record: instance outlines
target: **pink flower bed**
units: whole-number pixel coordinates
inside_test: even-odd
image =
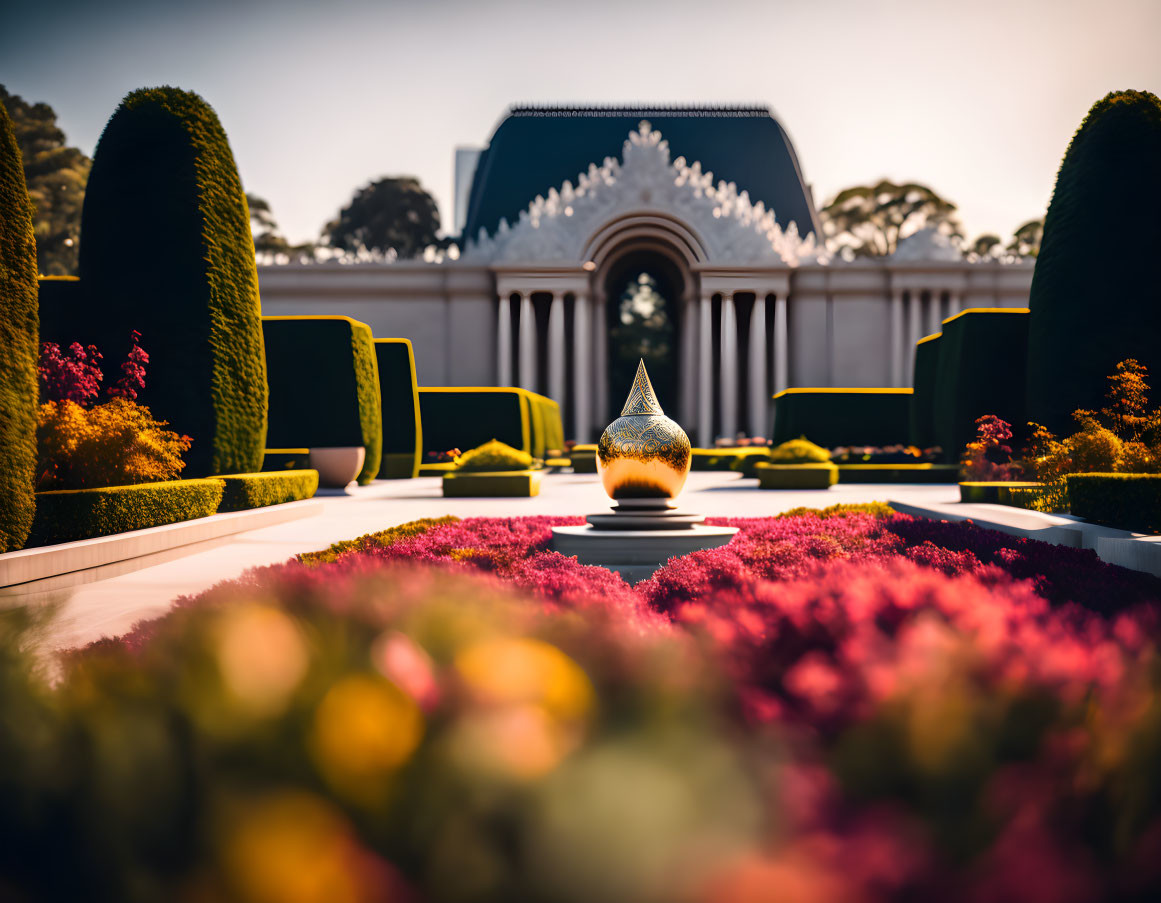
[[[328,563],[273,566],[184,602],[171,615],[73,656],[84,698],[101,698],[100,670],[127,661],[152,681],[123,683],[132,696],[174,687],[166,717],[184,725],[205,780],[227,794],[237,780],[307,787],[341,813],[346,837],[396,897],[411,899],[521,899],[746,901],[913,901],[1057,903],[1156,899],[1161,887],[1161,666],[1156,647],[1161,581],[1102,563],[1090,552],[1020,540],[968,526],[858,513],[829,517],[807,515],[715,521],[741,530],[729,546],[672,560],[639,585],[550,551],[551,528],[580,518],[472,518],[349,544]],[[210,701],[189,701],[207,654],[237,614],[255,605],[285,612],[310,643],[312,669],[271,724],[241,728]],[[391,773],[389,792],[336,782],[317,749],[319,698],[332,685],[371,670],[408,700],[424,729]]]

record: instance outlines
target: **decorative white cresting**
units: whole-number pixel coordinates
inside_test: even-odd
[[[934,227],[926,227],[915,232],[899,241],[896,250],[891,256],[895,261],[932,261],[961,262],[965,259],[962,250],[955,245],[949,235]]]
[[[715,186],[712,172],[703,172],[699,161],[688,165],[683,156],[671,162],[668,142],[644,120],[624,143],[621,161],[610,158],[579,175],[576,187],[569,181],[534,200],[511,227],[503,218],[492,236],[482,228],[476,240],[467,242],[464,259],[493,262],[582,262],[586,242],[608,221],[628,213],[665,212],[684,222],[701,238],[710,262],[736,264],[779,264],[793,266],[808,262],[828,263],[830,254],[809,235],[803,240],[794,221],[784,230],[776,220],[775,211],[750,200],[747,191],[738,191],[735,183],[721,181]]]

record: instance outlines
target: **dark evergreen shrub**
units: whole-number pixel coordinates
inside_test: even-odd
[[[1012,426],[1015,438],[1012,444],[1017,447],[1024,445],[1027,420],[1023,388],[1026,380],[1028,313],[1026,309],[987,308],[966,311],[944,322],[936,368],[933,411],[934,444],[941,446],[949,459],[957,459],[977,432],[976,419],[987,414],[996,415]]]
[[[529,454],[535,454],[530,405],[525,391],[517,388],[468,387],[456,388],[423,388],[419,388],[424,453],[445,452],[455,448],[465,451],[495,439]]]
[[[357,478],[361,485],[370,482],[378,472],[382,448],[382,425],[377,364],[370,327],[344,316],[290,316],[262,318],[270,396],[267,441],[271,449],[363,446],[366,451],[364,468]]]
[[[911,444],[921,448],[930,448],[936,445],[935,426],[934,421],[935,389],[938,372],[941,341],[941,334],[935,334],[919,341],[915,349],[913,388],[909,415]],[[945,448],[945,458],[950,454]]]
[[[379,476],[383,478],[405,478],[417,476],[422,450],[422,428],[413,348],[409,340],[401,338],[376,339],[374,343],[378,367],[383,429],[383,460]]]
[[[1161,372],[1161,194],[1161,100],[1149,92],[1128,91],[1109,94],[1092,107],[1065,153],[1047,215],[1032,287],[1027,384],[1029,418],[1060,434],[1072,428],[1071,412],[1078,408],[1098,409],[1107,385],[1106,378],[1120,360],[1134,357],[1155,373]]]
[[[0,104],[0,553],[23,547],[33,521],[36,442],[38,331],[36,246],[33,225],[33,208],[28,194],[20,155],[9,114]]]
[[[802,437],[826,448],[856,445],[886,446],[906,442],[911,393],[909,389],[875,389],[847,388],[825,389],[794,388],[778,393],[774,399],[774,423],[771,440],[776,445]]]
[[[97,316],[88,335],[73,337],[83,342],[95,342],[106,356],[122,345],[131,330],[137,329],[151,358],[146,388],[139,400],[176,430],[194,437],[186,472],[192,475],[259,471],[265,444],[267,397],[257,277],[246,201],[227,137],[213,109],[196,94],[168,87],[135,91],[127,96],[110,120],[97,146],[83,207],[80,270],[86,303]]]
[[[1155,534],[1161,531],[1161,474],[1085,473],[1066,476],[1070,513],[1095,523],[1133,531]]]

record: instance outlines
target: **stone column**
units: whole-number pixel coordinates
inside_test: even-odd
[[[759,292],[755,297],[750,323],[749,350],[749,399],[748,426],[750,435],[766,437],[767,433],[766,425],[768,405],[766,322],[766,297],[764,292]]]
[[[590,405],[592,370],[590,339],[591,316],[588,296],[581,294],[576,294],[574,304],[574,438],[577,443],[587,443],[592,425]]]
[[[890,375],[891,385],[897,387],[903,386],[905,381],[906,366],[904,326],[904,303],[902,291],[894,291],[891,296],[890,309]]]
[[[700,299],[699,305],[700,309],[698,371],[698,444],[702,447],[711,447],[713,443],[713,360],[712,337],[712,294],[705,294]]]
[[[933,291],[929,293],[928,304],[928,327],[927,336],[941,332],[942,328],[942,319],[940,306],[941,300],[941,293]]]
[[[720,356],[721,364],[720,388],[721,392],[721,412],[722,434],[728,439],[733,439],[737,431],[737,372],[737,320],[734,296],[732,292],[723,294],[722,300]]]
[[[537,341],[535,315],[530,293],[520,293],[519,344],[519,386],[533,392],[537,391]]]
[[[511,304],[509,296],[505,295],[498,299],[497,340],[497,386],[510,386],[512,382],[512,363]]]
[[[593,344],[593,359],[595,372],[593,409],[595,422],[602,429],[611,420],[608,410],[608,339],[605,315],[605,298],[598,297],[593,306],[593,331],[591,336]]]
[[[775,381],[774,390],[775,394],[787,388],[789,384],[789,349],[788,326],[788,299],[781,295],[775,297],[774,342],[774,373]]]
[[[554,293],[550,303],[548,326],[548,341],[549,345],[548,364],[549,374],[547,394],[560,405],[562,412],[565,408],[566,400],[566,380],[565,317],[563,296]]]
[[[697,328],[698,310],[696,302],[692,296],[687,296],[682,300],[681,315],[681,327],[682,335],[680,356],[678,361],[681,399],[680,414],[680,422],[692,431],[697,415],[696,393],[697,379],[697,344],[698,332]]]
[[[922,315],[921,304],[921,298],[917,292],[910,291],[908,301],[908,315],[909,327],[908,346],[906,350],[905,363],[906,385],[914,385],[914,361],[915,347],[923,336],[921,319]]]

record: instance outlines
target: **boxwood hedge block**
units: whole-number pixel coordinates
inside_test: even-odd
[[[224,493],[218,510],[224,512],[239,511],[312,498],[318,489],[319,476],[316,470],[302,469],[248,474],[226,475],[219,477],[224,483]]]
[[[544,470],[527,470],[526,471],[472,472],[462,472],[458,471],[444,474],[442,481],[443,496],[448,497],[533,497],[538,496]]]
[[[419,392],[425,458],[428,452],[444,452],[457,447],[462,451],[478,447],[493,438],[539,458],[543,458],[547,449],[563,447],[563,431],[558,403],[520,388],[478,387],[420,387]]]
[[[845,484],[926,484],[957,483],[959,470],[958,465],[919,463],[917,464],[838,464],[839,482]]]
[[[212,515],[219,509],[225,487],[224,480],[211,478],[150,483],[93,489],[50,491],[37,494],[36,514],[28,546],[36,546],[74,541],[174,523]]]
[[[838,481],[838,466],[829,463],[777,464],[766,462],[758,462],[755,466],[755,472],[758,478],[760,489],[828,489]]]
[[[364,466],[357,479],[361,485],[371,481],[378,471],[382,449],[382,424],[377,362],[369,326],[344,316],[278,316],[261,318],[270,391],[268,441],[270,449],[364,446],[366,453]]]
[[[1010,424],[1015,435],[1012,445],[1018,447],[1024,443],[1027,417],[1023,388],[1026,380],[1028,309],[968,309],[944,322],[937,361],[933,405],[934,444],[941,446],[949,460],[958,458],[977,432],[976,418],[993,413]]]
[[[748,477],[755,476],[754,467],[758,462],[770,460],[770,449],[766,447],[746,447],[742,448],[694,448],[691,452],[691,471],[732,471],[739,472]]]
[[[167,86],[129,93],[109,121],[96,149],[84,199],[79,267],[84,294],[94,316],[89,334],[75,338],[83,343],[95,342],[109,359],[119,352],[135,328],[151,360],[141,401],[176,430],[194,437],[185,472],[194,475],[259,471],[265,446],[267,387],[263,355],[257,275],[246,200],[226,135],[213,109],[196,94]]]
[[[423,449],[422,426],[414,355],[411,341],[403,338],[375,339],[374,345],[378,366],[382,420],[382,450],[383,458],[378,478],[408,478],[417,476]]]
[[[1060,434],[1072,431],[1071,412],[1078,408],[1099,409],[1116,362],[1135,357],[1155,375],[1161,372],[1161,215],[1161,99],[1149,92],[1127,91],[1109,94],[1093,106],[1066,150],[1047,215],[1030,294],[1030,327],[1027,383],[1029,418]]]
[[[773,441],[775,445],[804,436],[813,443],[829,448],[852,445],[890,445],[904,443],[908,434],[911,389],[890,388],[791,388],[774,395],[774,416]]]
[[[913,386],[913,392],[909,413],[909,429],[910,443],[920,448],[930,448],[936,445],[934,413],[941,344],[941,334],[934,334],[919,341],[915,347]],[[950,453],[945,450],[945,458]]]
[[[1071,514],[1096,523],[1132,531],[1153,534],[1161,533],[1161,474],[1091,474],[1071,474],[1067,478],[1067,490]]]
[[[32,207],[24,177],[22,159],[8,113],[0,103],[0,553],[23,547],[33,521],[36,454],[37,366],[38,352],[37,264]]]

